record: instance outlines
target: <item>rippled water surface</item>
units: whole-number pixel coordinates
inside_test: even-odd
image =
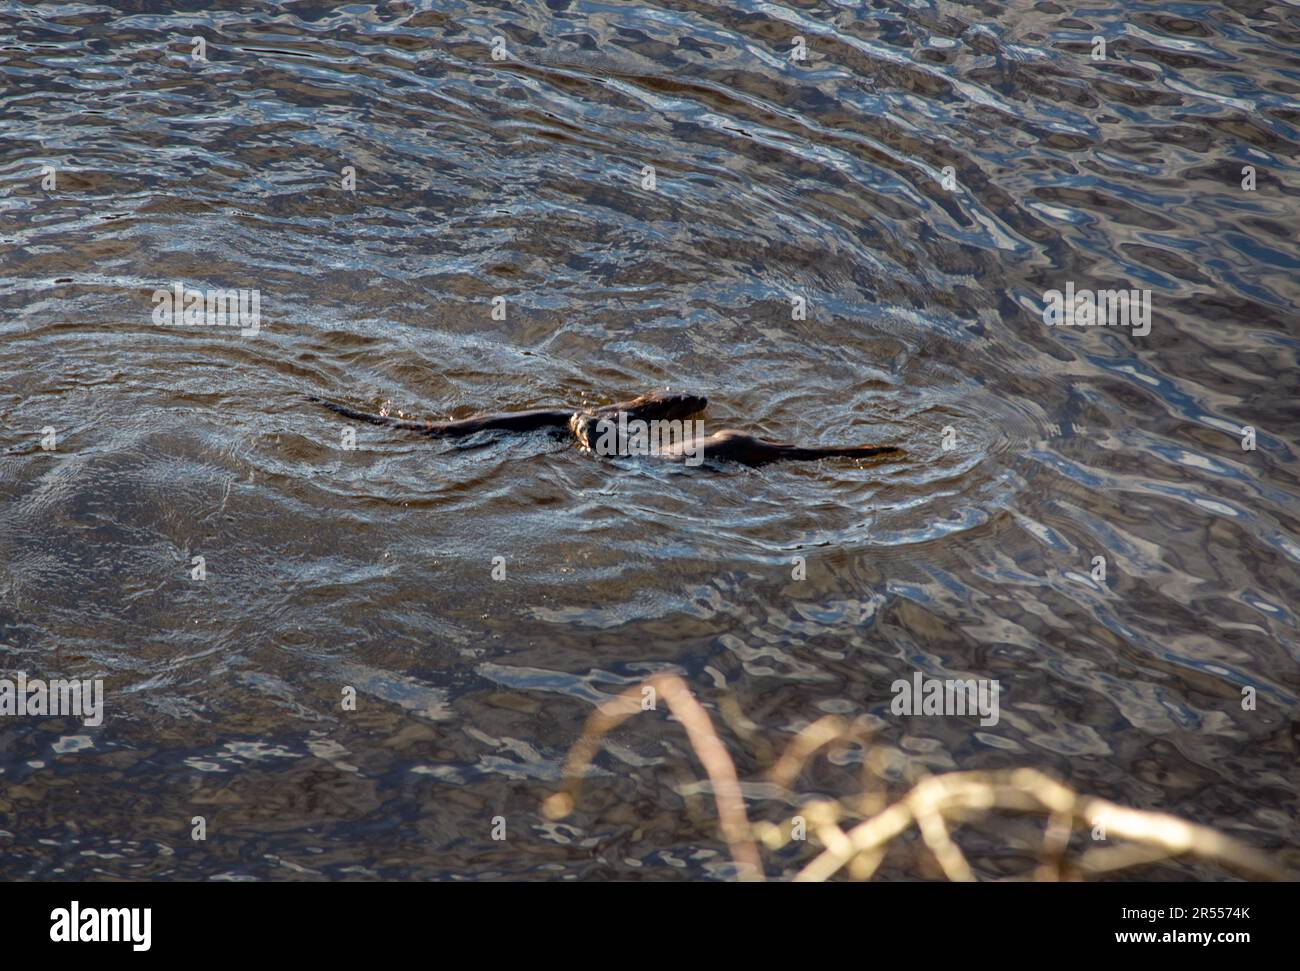
[[[548,2],[536,4],[0,4],[0,668],[33,676],[104,678],[106,719],[96,728],[65,718],[5,718],[0,725],[0,878],[721,878],[732,872],[680,725],[651,714],[616,731],[577,814],[557,825],[537,812],[593,705],[658,670],[680,672],[716,717],[730,698],[771,745],[823,714],[868,715],[882,737],[929,770],[1033,765],[1112,800],[1181,814],[1272,850],[1296,846],[1300,465],[1297,349],[1300,258],[1300,7],[1282,3]],[[706,425],[819,444],[898,441],[903,459],[690,468],[589,455],[548,433],[442,442],[348,422],[306,401],[309,395],[420,417],[608,402],[666,385],[709,395]],[[892,716],[890,684],[915,673],[999,679],[1001,721]],[[155,325],[151,295],[174,284],[260,290],[261,332]],[[1067,286],[1150,290],[1151,330],[1044,326],[1043,293]],[[850,753],[803,775],[803,794],[851,792],[862,769]],[[1022,871],[1033,849],[992,840],[976,855],[982,875]],[[744,777],[759,775],[762,751],[718,718]],[[791,808],[760,786],[747,790],[752,817],[774,820]],[[1169,864],[1151,876],[1217,876],[1199,865]],[[789,850],[768,872],[791,873],[808,855]],[[357,711],[341,711],[341,686],[357,689]],[[506,817],[510,839],[492,840],[492,817]],[[917,872],[905,853],[884,874]]]

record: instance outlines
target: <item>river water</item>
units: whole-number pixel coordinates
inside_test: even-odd
[[[537,812],[593,706],[658,670],[679,672],[713,715],[744,779],[759,778],[767,750],[822,715],[862,716],[919,771],[1032,766],[1117,802],[1180,814],[1296,860],[1299,557],[1300,8],[1285,3],[675,2],[158,4],[0,3],[0,669],[5,677],[103,679],[104,721],[11,716],[0,720],[0,878],[716,879],[734,874],[680,723],[650,712],[616,731],[574,816],[555,824]],[[901,459],[683,468],[637,458],[601,459],[547,433],[441,442],[346,421],[308,402],[308,395],[423,418],[609,402],[665,386],[709,395],[706,425],[819,444],[896,442]],[[922,677],[997,679],[1001,719],[894,715],[892,682]],[[257,290],[258,329],[159,324],[153,294],[176,286]],[[1065,288],[1149,290],[1149,326],[1047,326],[1044,295]],[[967,844],[981,876],[1024,872],[1035,846],[991,828]],[[862,774],[853,748],[808,768],[798,796],[854,792]],[[745,788],[754,819],[788,816],[791,800],[758,784]],[[1162,880],[1224,875],[1197,863],[1144,871]],[[927,872],[906,848],[881,871],[895,877]],[[769,875],[789,875],[813,849],[768,859]]]

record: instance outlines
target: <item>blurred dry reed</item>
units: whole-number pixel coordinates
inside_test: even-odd
[[[680,677],[661,673],[596,708],[565,761],[563,786],[543,802],[543,814],[556,821],[574,811],[584,776],[607,734],[641,709],[646,687],[652,689],[685,729],[690,745],[709,778],[723,836],[742,880],[765,880],[759,845],[778,851],[801,829],[822,850],[793,877],[797,881],[824,881],[843,872],[860,881],[874,876],[891,843],[915,826],[926,850],[949,881],[975,881],[976,873],[952,835],[953,828],[998,810],[1042,815],[1046,819],[1036,868],[1028,876],[1040,880],[1083,879],[1179,857],[1207,860],[1250,879],[1286,879],[1286,873],[1263,853],[1217,831],[1171,815],[1128,808],[1100,798],[1083,795],[1031,767],[999,771],[952,772],[921,777],[905,794],[890,800],[884,772],[891,758],[902,757],[896,750],[869,745],[865,725],[828,715],[799,731],[766,773],[767,782],[789,790],[811,758],[834,744],[855,743],[867,746],[865,790],[839,799],[814,799],[780,824],[749,821],[735,765],[706,712]],[[1103,845],[1068,857],[1070,839],[1077,827],[1090,834],[1104,832]],[[755,733],[733,702],[720,708],[740,736],[750,739]]]

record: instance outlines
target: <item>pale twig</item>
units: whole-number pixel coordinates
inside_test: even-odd
[[[769,780],[788,789],[799,774],[809,758],[824,746],[854,732],[854,726],[849,726],[840,717],[827,715],[805,727],[790,741],[777,762],[768,772]]]
[[[926,845],[948,879],[954,882],[975,882],[975,876],[960,849],[951,838],[942,815],[938,812],[920,807],[916,807],[915,815],[919,830]]]
[[[914,819],[910,807],[904,802],[898,802],[871,819],[854,828],[849,834],[849,844],[834,851],[828,849],[806,866],[794,879],[800,882],[821,882],[832,876],[853,856],[864,852],[877,850],[909,828]]]
[[[684,726],[691,746],[704,768],[712,785],[723,836],[739,869],[742,879],[763,880],[763,873],[757,847],[753,841],[743,798],[733,762],[718,736],[706,711],[695,699],[682,679],[674,675],[654,675],[644,683],[661,695],[672,713]],[[641,708],[642,686],[638,685],[600,706],[589,718],[582,736],[570,752],[564,767],[565,782],[563,790],[548,797],[542,811],[551,819],[565,818],[572,810],[586,769],[594,757],[604,736]]]
[[[853,878],[868,879],[877,871],[889,844],[916,824],[925,845],[949,880],[975,880],[973,870],[949,832],[950,825],[995,809],[1047,815],[1037,877],[1058,880],[1075,825],[1131,842],[1127,845],[1085,852],[1072,872],[1095,874],[1182,856],[1209,860],[1254,878],[1285,879],[1287,874],[1264,854],[1219,832],[1166,814],[1126,808],[1100,798],[1081,795],[1037,770],[1027,768],[992,772],[952,772],[920,779],[902,798],[887,806],[880,791],[881,809],[846,832],[839,821],[846,815],[862,818],[849,807],[864,806],[864,798],[810,802],[801,812],[825,849],[794,877],[801,882],[826,880],[847,866]],[[585,773],[606,734],[640,709],[638,701],[646,685],[659,693],[686,730],[690,744],[711,780],[723,835],[743,879],[764,879],[734,765],[707,715],[679,677],[659,674],[596,708],[565,762],[565,786],[546,800],[542,809],[551,820],[571,813]],[[839,719],[829,715],[800,730],[768,774],[771,780],[788,789],[813,753],[853,731]],[[886,756],[897,756],[892,750],[871,749],[864,761],[871,774],[884,778]],[[789,840],[775,824],[761,823],[757,829],[774,850]]]
[[[1085,852],[1075,865],[1080,874],[1098,875],[1134,866],[1159,862],[1168,858],[1169,854],[1163,847],[1132,843],[1116,847],[1092,849]]]
[[[883,849],[877,849],[858,854],[850,862],[848,867],[850,875],[855,881],[866,881],[872,877],[884,858],[885,854]]]
[[[1073,817],[1070,813],[1056,812],[1050,814],[1044,830],[1043,841],[1040,853],[1040,862],[1037,872],[1037,879],[1044,881],[1057,881],[1061,880],[1062,864],[1073,830]]]
[[[1213,861],[1255,877],[1278,879],[1285,875],[1266,856],[1214,830],[1165,814],[1124,808],[1100,798],[1081,796],[1034,769],[1022,769],[999,772],[956,772],[925,779],[894,805],[848,832],[849,845],[826,850],[805,867],[796,880],[825,880],[860,853],[877,849],[906,830],[914,820],[927,813],[945,814],[964,809],[1009,809],[1067,815],[1091,828],[1100,824],[1111,834],[1159,850],[1159,858],[1148,854],[1127,859],[1122,865],[1188,854]],[[1115,857],[1111,855],[1108,868],[1113,868]]]

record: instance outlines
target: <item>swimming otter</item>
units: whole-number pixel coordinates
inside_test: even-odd
[[[577,412],[571,409],[536,409],[519,412],[489,413],[451,421],[417,421],[367,413],[315,396],[309,396],[309,400],[345,417],[380,426],[412,431],[432,437],[463,437],[483,431],[499,430],[524,432],[550,428],[568,428],[576,433],[581,421],[598,421],[605,418],[616,419],[620,413],[626,414],[629,420],[669,420],[697,414],[707,406],[707,398],[681,392],[654,391],[630,400]]]
[[[902,453],[902,449],[894,446],[865,445],[849,446],[804,446],[765,440],[737,430],[727,429],[708,435],[691,435],[686,421],[668,437],[677,436],[677,441],[645,452],[620,450],[626,443],[626,426],[633,421],[670,421],[685,420],[703,411],[708,402],[701,395],[652,393],[630,401],[572,415],[568,424],[582,448],[604,454],[647,454],[655,457],[698,464],[706,457],[718,461],[731,461],[753,467],[784,460],[814,460],[829,457],[850,457],[863,458]],[[610,433],[610,438],[602,444],[601,437]],[[611,443],[615,450],[606,450]]]
[[[627,435],[627,425],[635,419],[630,416],[625,423],[619,423],[616,415],[599,415],[576,413],[569,424],[582,448],[603,455],[642,455],[699,465],[707,458],[715,461],[734,462],[754,467],[785,460],[814,460],[829,457],[851,457],[864,458],[903,453],[899,447],[871,445],[843,446],[804,446],[761,439],[740,430],[726,429],[706,436],[700,431],[692,435],[689,421],[638,438]]]
[[[814,460],[830,457],[846,457],[867,458],[892,454],[902,454],[903,450],[895,446],[866,445],[850,446],[806,446],[768,441],[740,431],[727,429],[687,443],[678,443],[654,453],[660,457],[673,460],[684,460],[695,453],[713,460],[737,462],[753,468],[776,461],[793,460]]]
[[[573,412],[559,409],[537,409],[513,413],[490,413],[452,421],[414,421],[367,413],[311,395],[309,400],[345,417],[375,425],[413,431],[433,437],[461,437],[488,430],[531,431],[549,427],[565,428]]]
[[[366,413],[316,397],[309,399],[343,416],[381,426],[410,430],[434,437],[458,437],[491,430],[522,431],[567,427],[585,450],[601,451],[598,436],[634,421],[682,422],[680,440],[644,453],[656,457],[696,464],[705,457],[719,461],[731,461],[753,467],[784,460],[814,460],[830,457],[867,458],[904,452],[900,447],[884,445],[829,446],[807,446],[765,440],[737,430],[722,430],[709,435],[688,436],[685,420],[703,411],[709,403],[705,397],[682,392],[654,391],[634,399],[582,411],[539,409],[513,413],[490,413],[453,421],[420,422]],[[628,454],[617,450],[611,454]]]

